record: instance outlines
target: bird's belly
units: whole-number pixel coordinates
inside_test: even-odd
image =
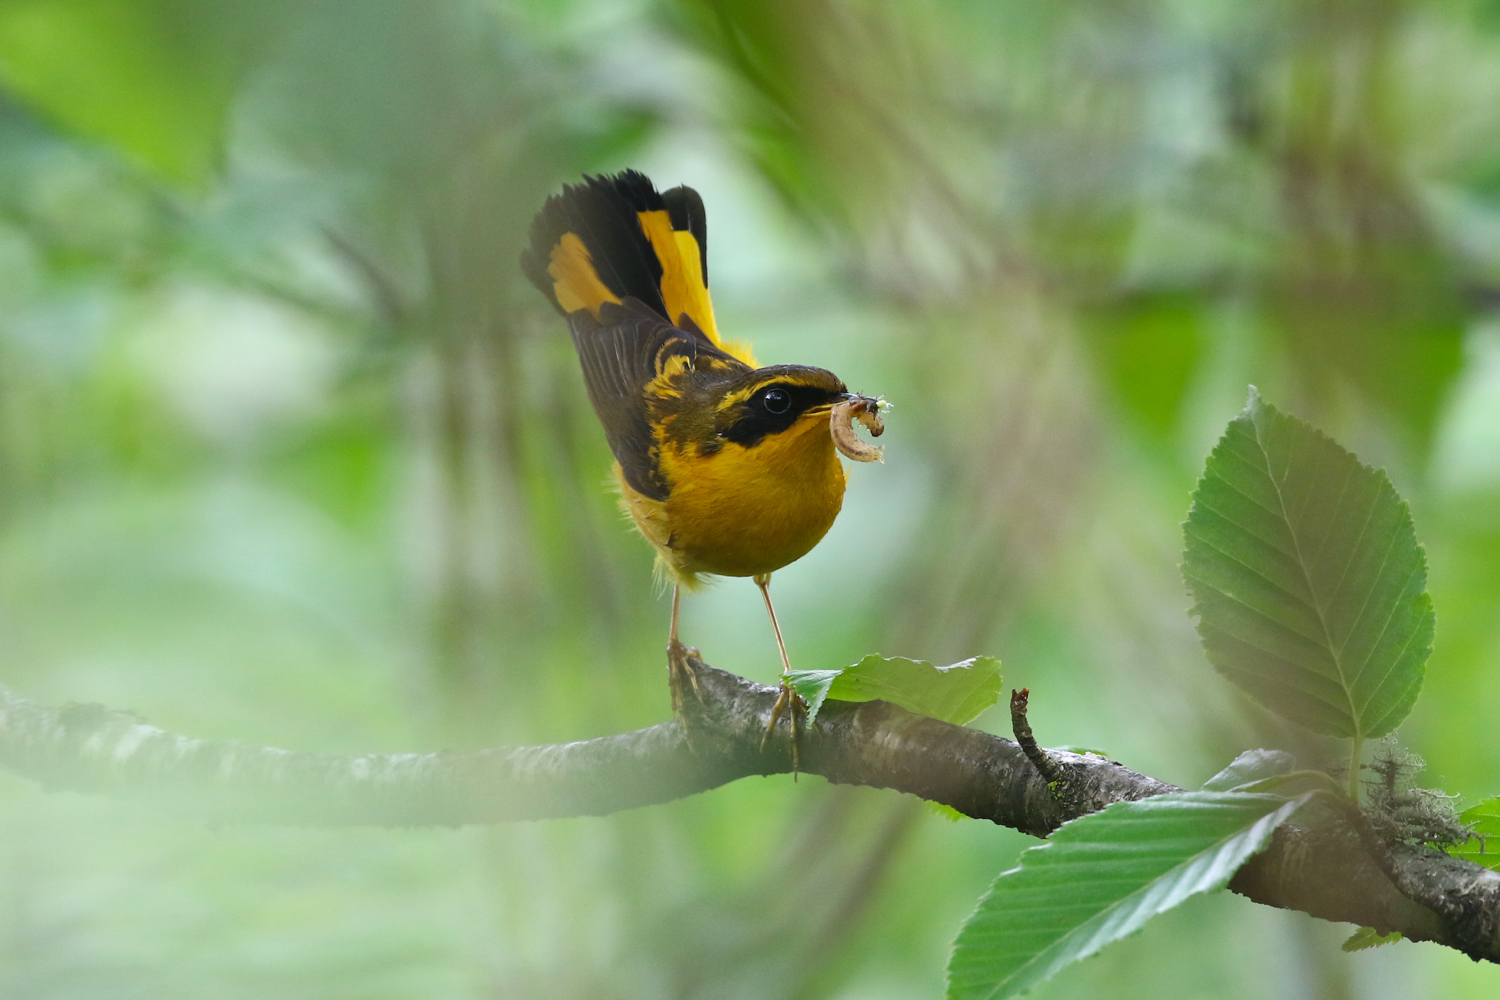
[[[665,505],[671,538],[664,556],[678,574],[707,573],[730,576],[769,574],[806,554],[827,532],[840,511],[846,479],[826,430],[819,434],[790,434],[785,441],[766,441],[749,450],[731,444],[715,455],[693,458],[690,474],[677,476]]]

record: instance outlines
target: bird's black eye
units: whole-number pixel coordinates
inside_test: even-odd
[[[791,396],[785,389],[774,388],[765,392],[762,398],[763,406],[769,413],[777,415],[786,413],[791,405]]]

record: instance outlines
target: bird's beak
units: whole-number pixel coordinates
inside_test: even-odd
[[[887,405],[877,398],[855,393],[845,392],[829,402],[804,410],[804,416],[814,415],[825,416],[829,414],[835,406],[845,403],[863,404],[863,408],[873,413]]]

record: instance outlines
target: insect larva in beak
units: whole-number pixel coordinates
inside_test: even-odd
[[[856,397],[839,402],[833,407],[830,418],[830,428],[833,441],[840,453],[852,460],[862,462],[883,461],[883,448],[869,444],[860,439],[853,429],[853,420],[858,419],[873,436],[879,437],[884,431],[883,422],[879,414],[883,402],[867,397]]]

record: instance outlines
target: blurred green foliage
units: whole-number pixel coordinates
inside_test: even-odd
[[[1251,382],[1389,474],[1412,506],[1440,628],[1422,699],[1402,732],[1449,790],[1475,801],[1500,791],[1500,615],[1500,16],[1480,0],[1071,3],[663,0],[233,2],[3,0],[0,10],[0,681],[39,700],[105,701],[175,730],[307,748],[391,749],[577,739],[663,719],[665,605],[654,598],[648,549],[628,534],[604,485],[609,461],[560,322],[516,271],[525,226],[547,193],[580,173],[632,166],[703,192],[712,219],[711,271],[720,323],[770,362],[817,363],[894,402],[885,466],[854,469],[844,515],[820,548],[776,578],[793,664],[837,668],[873,651],[943,662],[991,653],[1032,696],[1031,720],[1042,743],[1099,745],[1130,766],[1188,786],[1247,745],[1334,754],[1261,713],[1208,669],[1184,611],[1178,529],[1201,461]],[[1028,841],[976,823],[947,824],[890,795],[776,778],[621,817],[487,830],[221,830],[0,778],[0,995],[20,997],[938,996],[948,945],[977,897]],[[1217,896],[1194,901],[1037,990],[1038,997],[1490,997],[1496,973],[1426,945],[1341,954],[1348,930]],[[769,680],[778,660],[752,588],[732,580],[686,606],[685,635],[715,664]]]

